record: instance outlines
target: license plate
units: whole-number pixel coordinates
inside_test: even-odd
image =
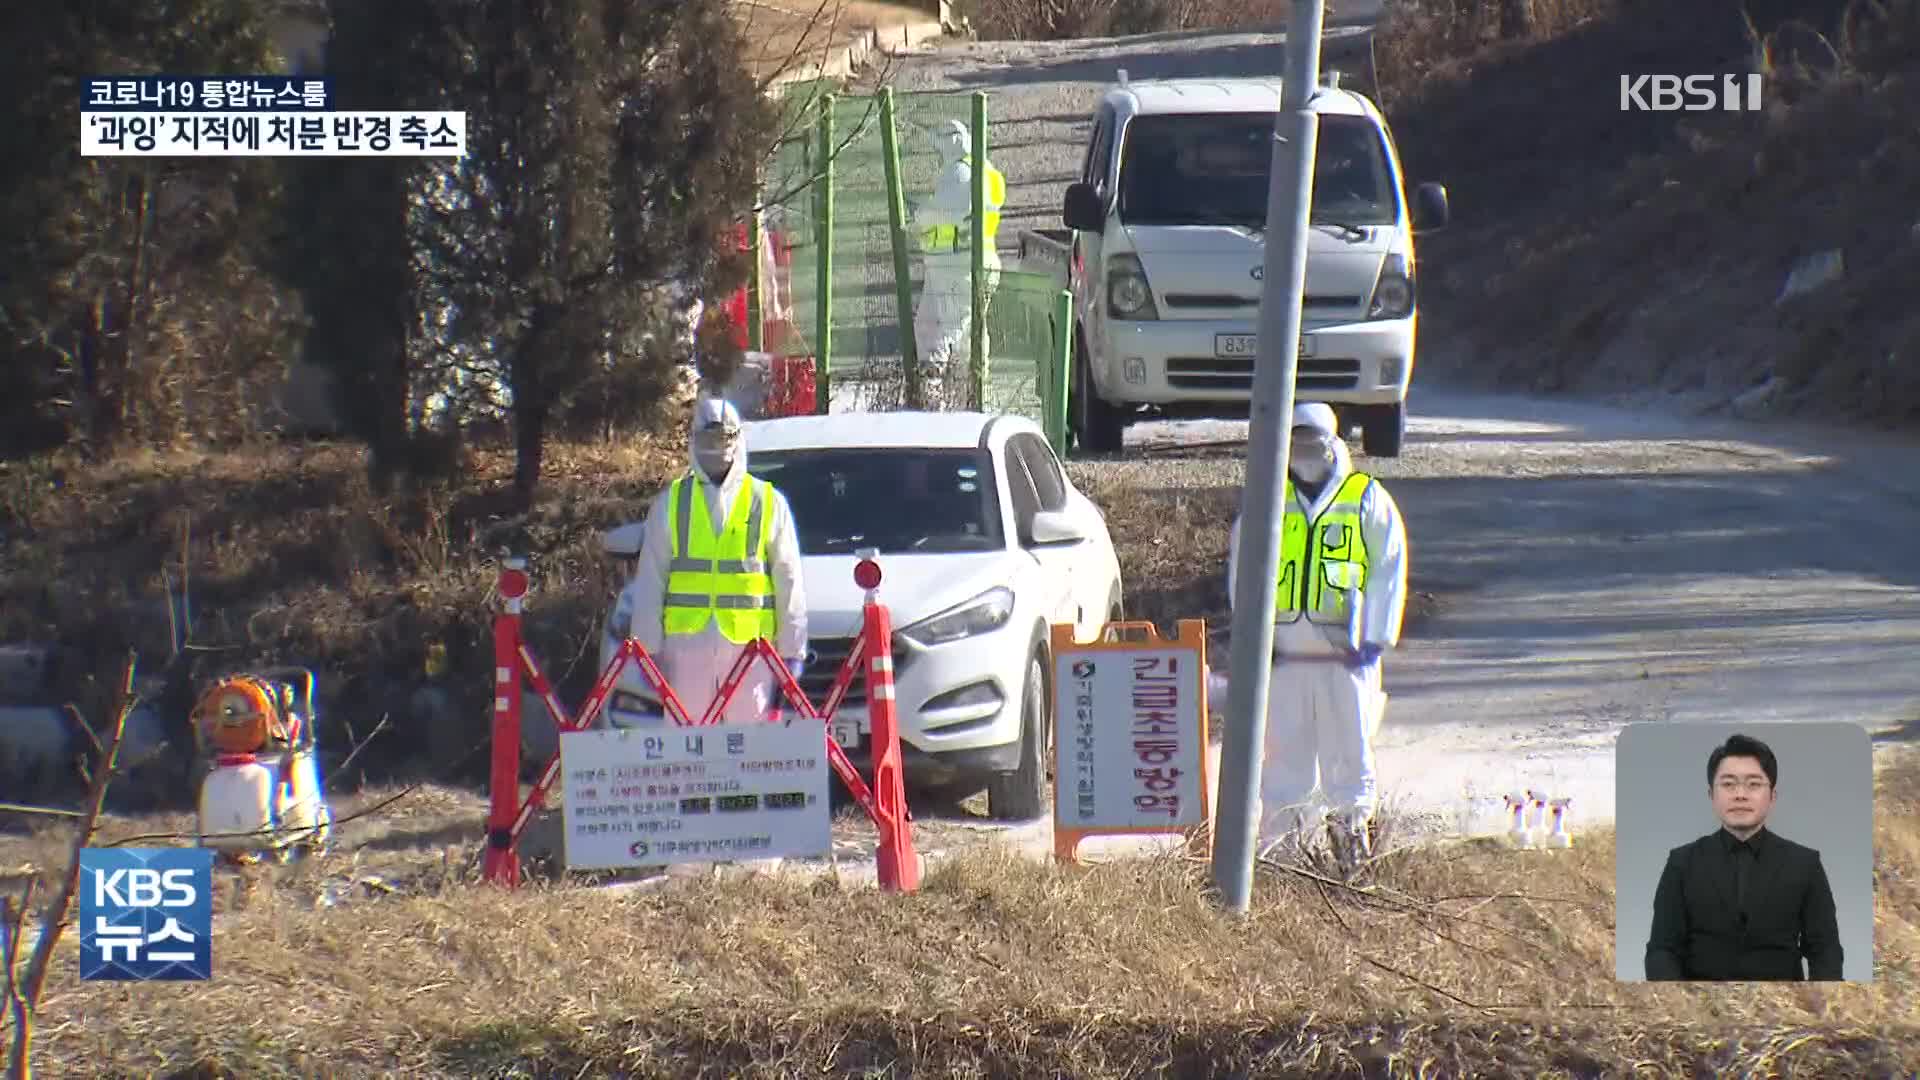
[[[1256,356],[1258,351],[1258,334],[1217,334],[1215,341],[1215,355],[1220,358],[1250,358]],[[1311,356],[1310,340],[1303,336],[1300,342],[1299,356]]]

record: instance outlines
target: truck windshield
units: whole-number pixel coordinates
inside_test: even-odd
[[[997,491],[992,478],[991,458],[980,451],[906,447],[902,448],[834,448],[749,452],[748,472],[775,485],[788,499],[803,556],[848,555],[863,547],[875,547],[885,554],[934,554],[991,551],[1004,546]]]
[[[1265,228],[1275,113],[1161,114],[1136,117],[1127,125],[1119,176],[1119,215],[1129,225],[1237,225],[1259,230]],[[1397,203],[1379,129],[1365,116],[1321,114],[1311,215],[1314,223],[1348,225],[1392,225],[1396,219]]]

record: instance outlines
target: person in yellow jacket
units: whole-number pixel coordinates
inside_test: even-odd
[[[971,356],[972,278],[972,180],[971,135],[967,124],[949,120],[930,135],[943,164],[930,197],[916,208],[913,221],[924,260],[923,285],[915,311],[914,335],[926,383],[932,391],[944,375],[957,372],[950,362]],[[999,281],[1001,264],[996,245],[1000,214],[1006,198],[1005,179],[989,160],[985,164],[983,271],[985,299],[989,303]]]
[[[750,476],[742,420],[732,402],[703,396],[695,404],[689,440],[690,469],[657,496],[646,518],[636,570],[616,608],[615,618],[657,661],[693,721],[708,708],[745,644],[755,638],[770,639],[796,679],[804,672],[808,624],[797,533],[787,498],[769,483]],[[727,706],[722,723],[763,722],[781,700],[772,672],[763,664],[756,666]],[[620,687],[653,698],[636,668],[629,664]]]
[[[1261,783],[1263,845],[1302,840],[1311,820],[1305,809],[1317,781],[1328,807],[1327,823],[1336,856],[1350,865],[1369,854],[1369,826],[1377,801],[1372,741],[1382,704],[1381,655],[1399,642],[1407,583],[1408,539],[1397,504],[1379,480],[1355,470],[1331,408],[1323,403],[1301,403],[1294,409],[1275,620],[1274,653]],[[1236,516],[1230,535],[1227,587],[1232,598],[1242,519]]]

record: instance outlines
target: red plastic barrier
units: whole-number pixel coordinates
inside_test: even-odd
[[[835,679],[823,710],[815,710],[770,642],[759,638],[744,646],[714,699],[698,720],[691,717],[653,658],[633,639],[626,640],[597,681],[577,716],[570,716],[522,639],[521,612],[529,581],[520,560],[508,560],[499,580],[504,609],[495,619],[496,694],[494,715],[488,845],[482,868],[485,880],[511,888],[520,882],[517,842],[559,775],[561,759],[557,750],[524,800],[519,797],[522,676],[533,685],[562,733],[586,729],[603,709],[628,662],[637,663],[676,726],[710,726],[718,724],[755,662],[767,664],[783,699],[805,719],[821,724],[829,763],[881,834],[876,854],[879,884],[887,891],[915,891],[920,877],[904,790],[897,718],[893,695],[890,614],[877,598],[880,570],[869,558],[856,567],[856,579],[866,590],[863,627]],[[858,673],[867,679],[875,784],[870,789],[832,735],[830,724]],[[774,706],[770,719],[780,720],[781,705]]]
[[[815,361],[812,356],[784,356],[774,355],[772,359],[765,413],[769,417],[803,416],[815,413],[817,392]]]

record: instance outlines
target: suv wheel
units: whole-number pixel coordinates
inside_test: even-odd
[[[1030,658],[1022,695],[1019,767],[1012,772],[993,775],[988,786],[988,809],[990,817],[1004,821],[1036,820],[1046,813],[1048,795],[1047,770],[1048,732],[1045,675],[1042,658],[1037,654]]]

